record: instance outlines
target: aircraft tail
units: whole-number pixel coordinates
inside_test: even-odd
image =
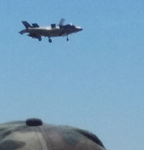
[[[23,25],[27,28],[25,29],[28,29],[28,27],[33,27],[26,21],[22,21]]]
[[[25,30],[22,30],[18,33],[23,34],[27,32],[27,29],[23,29]]]

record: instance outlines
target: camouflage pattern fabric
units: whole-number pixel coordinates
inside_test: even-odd
[[[57,126],[48,124],[44,124],[37,126],[31,126],[27,125],[25,121],[16,121],[18,122],[13,122],[5,123],[0,125],[0,150],[106,150],[103,144],[96,135],[93,134],[87,131],[67,126]]]

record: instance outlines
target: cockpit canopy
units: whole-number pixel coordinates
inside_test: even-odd
[[[71,24],[67,24],[71,26],[76,26],[74,24],[70,23]]]

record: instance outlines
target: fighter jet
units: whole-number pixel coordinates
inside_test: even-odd
[[[72,24],[70,24],[64,25],[64,21],[65,21],[63,18],[59,21],[61,22],[57,25],[55,24],[51,24],[50,26],[42,27],[37,24],[38,23],[34,23],[31,25],[26,21],[22,21],[22,22],[25,27],[25,29],[20,31],[19,33],[21,34],[28,33],[28,36],[34,38],[38,39],[40,41],[42,40],[42,36],[47,37],[48,37],[48,40],[50,44],[52,41],[51,37],[54,37],[67,36],[67,41],[69,41],[68,35],[74,33],[84,30],[79,26],[76,26]]]

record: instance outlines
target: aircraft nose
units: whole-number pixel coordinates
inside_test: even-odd
[[[82,31],[83,30],[80,26],[76,26],[77,31]]]

